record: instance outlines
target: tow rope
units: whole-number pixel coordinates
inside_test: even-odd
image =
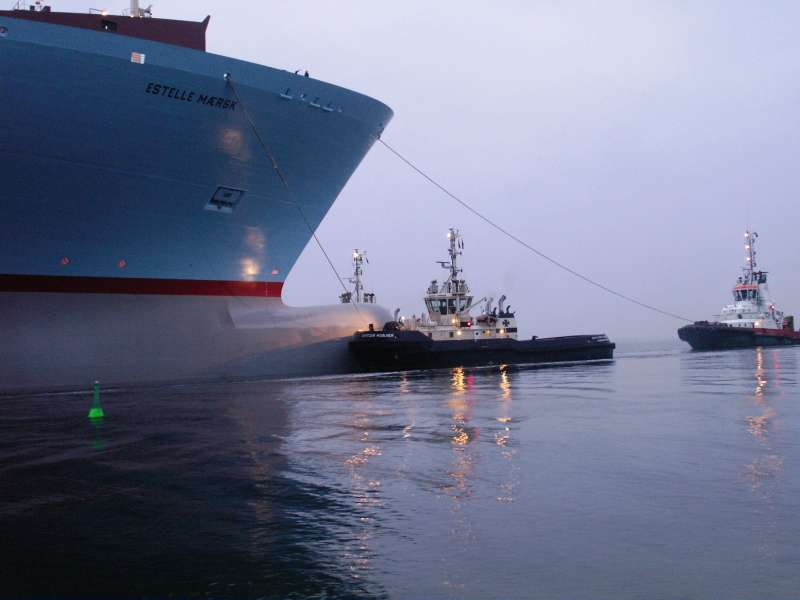
[[[404,163],[446,195],[457,202],[464,208],[507,237],[536,255],[577,278],[610,294],[641,307],[672,318],[688,322],[695,321],[641,301],[611,288],[590,278],[554,259],[521,239],[476,209],[449,190],[390,145],[380,137],[376,136],[376,140]]]

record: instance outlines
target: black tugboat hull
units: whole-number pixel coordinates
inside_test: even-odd
[[[794,331],[773,330],[733,327],[717,323],[697,323],[682,327],[677,331],[680,339],[690,344],[693,350],[712,350],[742,348],[762,346],[779,346],[800,344],[800,337]]]
[[[486,366],[505,364],[524,364],[603,360],[612,359],[615,346],[605,335],[585,335],[537,339],[521,341],[505,338],[478,340],[458,340],[434,341],[418,331],[398,331],[394,332],[371,332],[357,333],[349,343],[349,349],[359,366],[366,371],[395,371],[440,368]]]

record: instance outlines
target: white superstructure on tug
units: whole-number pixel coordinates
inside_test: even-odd
[[[466,280],[462,278],[462,270],[458,265],[458,258],[462,255],[464,246],[462,238],[458,229],[451,228],[447,235],[449,242],[449,261],[436,261],[449,272],[448,278],[441,284],[436,280],[431,281],[424,297],[426,314],[419,318],[404,319],[401,324],[403,329],[420,331],[433,340],[506,338],[517,339],[517,327],[515,315],[505,304],[505,296],[501,296],[497,307],[492,308],[492,298],[482,298],[475,302]],[[473,317],[471,312],[474,307],[483,303],[483,309],[480,315]]]
[[[770,298],[767,282],[767,272],[756,270],[757,264],[756,260],[755,243],[759,235],[755,232],[746,231],[744,235],[746,256],[743,272],[732,291],[735,302],[722,308],[719,321],[727,326],[764,329],[784,329],[784,317],[783,312],[779,311]]]

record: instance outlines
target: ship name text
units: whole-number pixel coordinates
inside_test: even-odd
[[[226,110],[235,110],[238,103],[236,101],[221,97],[213,96],[171,86],[152,82],[146,86],[145,93],[164,97],[186,102],[192,102],[202,104],[206,106]]]

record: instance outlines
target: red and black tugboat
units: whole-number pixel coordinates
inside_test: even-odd
[[[462,255],[463,244],[458,230],[451,228],[448,234],[450,261],[438,261],[441,266],[449,271],[449,277],[441,284],[435,280],[430,283],[424,298],[426,313],[422,317],[398,320],[397,316],[378,330],[371,326],[369,331],[358,331],[349,343],[349,349],[361,368],[370,371],[390,371],[456,367],[600,360],[612,359],[615,346],[605,334],[568,336],[551,338],[518,339],[515,313],[505,303],[505,295],[499,299],[497,306],[493,308],[493,298],[485,298],[475,301],[457,263],[458,257]],[[471,310],[482,303],[484,307],[478,317],[471,314]],[[358,282],[360,273],[357,263],[354,281]]]
[[[717,322],[701,321],[678,329],[679,338],[689,343],[694,350],[707,350],[750,347],[800,344],[800,332],[794,331],[794,318],[778,310],[770,298],[767,282],[768,272],[757,270],[756,253],[754,247],[759,234],[748,231],[744,235],[746,256],[742,274],[733,289],[734,303],[724,306]]]

